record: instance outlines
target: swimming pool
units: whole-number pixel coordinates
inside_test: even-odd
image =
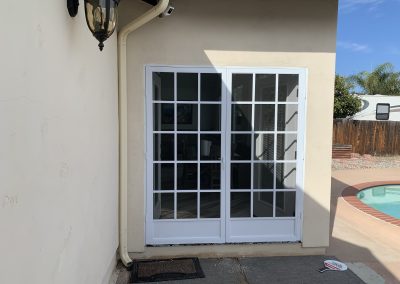
[[[377,210],[395,218],[400,219],[400,185],[383,185],[381,186],[377,186],[365,189],[357,193],[357,197],[360,201],[369,206]]]

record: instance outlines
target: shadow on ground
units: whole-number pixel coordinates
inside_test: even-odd
[[[307,256],[235,258],[200,259],[206,278],[200,279],[160,282],[165,284],[180,283],[269,283],[286,283],[290,284],[297,283],[365,283],[400,283],[398,279],[387,268],[371,251],[368,247],[362,246],[352,242],[344,241],[349,239],[346,234],[350,236],[355,232],[360,235],[365,234],[362,227],[366,224],[352,224],[352,212],[342,212],[343,208],[341,194],[342,190],[351,185],[332,177],[332,187],[330,221],[330,246],[327,250],[327,256]],[[331,272],[319,273],[318,269],[323,266],[323,260],[334,258],[356,266],[356,274],[350,270],[343,272]],[[116,284],[129,284],[129,271],[122,269]],[[343,239],[337,236],[345,236]]]

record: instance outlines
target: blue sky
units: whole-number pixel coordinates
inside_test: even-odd
[[[337,50],[336,73],[343,75],[349,75],[357,73],[361,71],[369,71],[379,64],[386,62],[392,62],[395,66],[396,70],[400,70],[400,0],[339,0],[339,12],[337,42]]]

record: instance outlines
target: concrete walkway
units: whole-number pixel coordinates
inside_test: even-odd
[[[203,283],[212,284],[220,284],[224,283],[229,284],[252,284],[277,283],[288,284],[305,283],[344,284],[360,284],[364,283],[350,270],[343,272],[330,271],[321,273],[317,270],[323,266],[323,260],[328,258],[325,256],[299,256],[297,257],[279,257],[257,258],[235,258],[213,259],[201,259],[200,262],[206,277],[199,279],[159,282],[152,283],[167,284]],[[129,272],[125,271],[121,273],[117,284],[128,284]]]
[[[400,176],[400,168],[394,169],[370,169],[354,170],[334,171],[332,177],[331,224],[331,238],[329,247],[327,253],[336,256],[342,261],[350,263],[350,267],[367,283],[386,283],[391,284],[400,283],[400,227],[392,225],[377,219],[358,210],[343,200],[341,193],[346,187],[360,183],[376,181],[385,181],[398,180]],[[374,275],[373,270],[378,274]]]

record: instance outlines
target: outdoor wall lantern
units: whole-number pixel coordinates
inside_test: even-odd
[[[99,42],[99,47],[100,51],[103,50],[104,45],[104,41],[111,36],[114,31],[116,27],[117,21],[117,8],[120,0],[84,0],[86,21],[89,28],[93,35]],[[79,3],[79,0],[67,0],[67,5],[68,11],[71,17],[75,17],[77,15]]]

